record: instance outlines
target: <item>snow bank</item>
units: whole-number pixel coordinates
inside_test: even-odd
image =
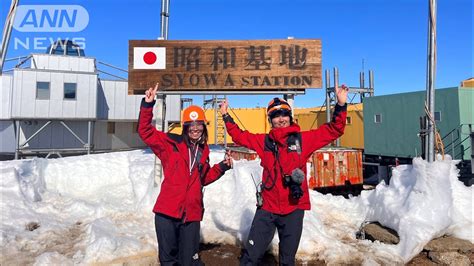
[[[0,210],[2,214],[0,226],[1,264],[86,264],[96,262],[109,262],[125,257],[140,254],[154,254],[156,247],[152,208],[160,187],[154,185],[154,156],[147,150],[131,151],[54,159],[40,159],[0,162],[1,186]],[[447,234],[474,242],[472,210],[473,188],[465,186],[457,180],[456,162],[448,159],[430,164],[420,159],[415,159],[412,166],[399,166],[394,170],[391,185],[379,184],[373,191],[364,191],[361,196],[348,199],[338,196],[324,195],[311,190],[312,210],[305,213],[304,228],[297,257],[301,259],[319,259],[331,263],[391,264],[407,262],[418,253],[430,239]],[[201,232],[203,241],[207,243],[222,243],[239,245],[246,239],[255,210],[255,186],[261,179],[261,168],[258,161],[242,161],[234,162],[234,169],[229,171],[219,180],[205,188],[204,199],[206,209]],[[396,246],[356,239],[355,235],[364,221],[376,221],[398,231],[401,242]],[[212,151],[210,163],[216,163],[224,157],[223,151]],[[276,235],[270,248],[276,254],[278,250],[278,238]]]

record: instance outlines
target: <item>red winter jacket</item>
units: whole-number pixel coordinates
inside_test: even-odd
[[[306,163],[314,151],[323,147],[339,137],[343,134],[345,126],[347,105],[343,106],[336,105],[332,121],[323,125],[317,129],[308,131],[300,132],[300,127],[294,123],[285,128],[273,128],[269,133],[267,138],[267,134],[253,134],[246,131],[242,131],[229,115],[224,116],[224,120],[226,124],[227,131],[235,143],[256,151],[261,159],[261,165],[263,168],[262,183],[269,188],[275,179],[275,184],[270,190],[262,189],[263,209],[272,213],[284,215],[292,212],[297,209],[308,210],[311,208],[309,199],[308,184],[306,178]],[[298,199],[294,199],[290,194],[290,190],[284,183],[281,171],[282,169],[284,174],[290,175],[295,168],[300,168],[305,173],[305,177],[301,187],[303,191],[303,196]],[[301,132],[301,150],[299,155],[297,151],[288,148],[287,141],[288,135]],[[276,160],[273,152],[271,148],[274,142],[278,147],[279,160]]]
[[[141,138],[152,150],[161,161],[164,173],[164,177],[161,187],[160,193],[153,208],[153,212],[162,214],[179,219],[183,219],[184,222],[201,221],[204,213],[202,187],[215,181],[221,177],[228,168],[224,163],[216,164],[211,168],[209,164],[209,148],[207,144],[200,145],[197,158],[201,158],[196,162],[190,175],[189,167],[190,153],[187,145],[181,135],[169,133],[166,134],[157,130],[151,123],[153,116],[153,106],[155,102],[148,103],[143,100],[141,106],[139,118],[138,132]]]

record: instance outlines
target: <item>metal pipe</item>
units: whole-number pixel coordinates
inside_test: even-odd
[[[50,121],[52,120],[48,121],[39,129],[25,141],[21,144],[18,146],[21,148],[24,146],[32,139],[37,135],[53,121]]]
[[[19,150],[20,132],[21,128],[20,127],[20,121],[18,120],[14,120],[15,128],[16,139],[15,146],[15,160],[17,160],[19,156]]]
[[[169,0],[162,0],[161,3],[161,12],[160,17],[161,31],[160,39],[162,40],[166,40],[168,39],[169,17]]]
[[[330,71],[328,70],[325,71],[326,87],[326,122],[330,122],[331,118],[330,105],[331,105],[330,100],[331,102],[330,89],[329,91],[330,85]]]
[[[218,131],[217,110],[217,96],[215,95],[213,95],[213,102],[212,106],[214,110],[214,144],[218,145]]]
[[[88,121],[88,139],[87,150],[87,154],[90,154],[92,146],[92,142],[93,136],[92,138],[93,131],[93,127],[92,123],[93,123],[92,121]]]
[[[369,70],[369,82],[370,96],[373,97],[374,95],[374,75],[372,70]]]
[[[21,56],[12,58],[8,58],[3,61],[5,62],[13,61],[17,60],[19,61],[25,58],[31,57],[31,55],[27,55],[29,56]]]
[[[111,74],[107,72],[100,70],[97,69],[97,71],[103,73],[114,77],[120,79],[124,81],[128,80],[127,79],[113,74]]]
[[[227,148],[227,133],[226,126],[224,126],[224,147]],[[224,96],[224,100],[227,101],[227,96]]]
[[[101,64],[115,69],[125,72],[129,73],[128,72],[128,70],[123,69],[112,65],[110,64],[99,61],[96,62],[99,64]]]
[[[16,9],[19,3],[19,0],[12,0],[12,1],[7,17],[4,28],[1,45],[0,48],[0,73],[2,73],[3,69],[4,62],[8,50],[9,42],[11,36],[11,32],[16,12]]]
[[[337,94],[336,87],[337,89],[339,82],[338,80],[339,78],[338,70],[335,66],[334,69],[334,84],[335,92],[334,90],[335,105],[338,104],[337,95]],[[337,138],[336,142],[336,146],[339,147],[340,145],[340,138]]]
[[[64,121],[60,121],[61,124],[75,137],[84,145],[86,145],[86,143],[76,134],[71,130],[73,129],[70,129]]]
[[[429,36],[428,49],[428,66],[427,73],[428,71],[427,84],[427,103],[429,115],[432,119],[428,119],[428,138],[427,149],[427,161],[432,163],[435,159],[434,147],[435,129],[434,119],[435,99],[435,89],[434,89],[436,65],[436,4],[436,0],[429,0],[429,22],[428,24],[429,28],[428,32]]]

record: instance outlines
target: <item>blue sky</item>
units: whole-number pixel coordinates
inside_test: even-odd
[[[240,0],[171,0],[170,9],[169,40],[244,40],[285,39],[289,36],[296,38],[316,38],[322,40],[322,52],[323,70],[338,67],[341,82],[355,87],[359,85],[359,73],[364,66],[365,71],[373,70],[375,74],[375,96],[426,89],[426,74],[428,11],[428,0],[367,0],[361,1],[351,0]],[[83,6],[89,14],[89,23],[83,31],[70,33],[27,32],[13,31],[7,58],[34,53],[44,52],[42,46],[49,44],[49,38],[77,38],[86,44],[86,55],[122,68],[128,69],[128,39],[145,40],[156,39],[160,34],[160,20],[161,0],[139,0],[134,1],[116,0],[63,1],[55,0],[20,0],[20,5],[48,4],[55,5],[74,4]],[[438,0],[437,33],[437,57],[436,88],[457,87],[462,80],[473,77],[473,0]],[[247,107],[264,106],[272,98],[268,96],[230,96],[230,104],[235,107]],[[306,95],[296,97],[296,106],[301,107],[320,106],[324,100],[324,91],[320,89],[308,89]],[[1,0],[0,5],[1,24],[3,25],[11,1]],[[14,44],[15,38],[23,42],[30,40],[29,48]],[[196,104],[202,104],[202,97],[194,97]],[[36,50],[33,44],[35,39],[40,45]]]

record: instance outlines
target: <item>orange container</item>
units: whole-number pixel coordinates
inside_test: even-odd
[[[314,152],[312,158],[309,162],[311,165],[309,184],[310,189],[318,188],[344,186],[348,182],[352,185],[361,184],[363,183],[362,162],[362,151],[360,150],[336,148],[325,149],[327,148]]]

